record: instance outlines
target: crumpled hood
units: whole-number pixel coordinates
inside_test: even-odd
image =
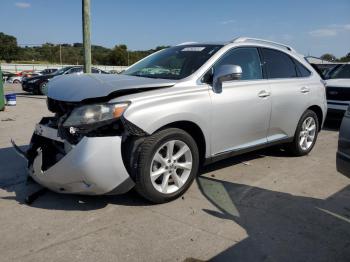
[[[113,93],[117,94],[118,92],[128,90],[140,90],[144,91],[153,89],[173,86],[177,80],[156,79],[132,76],[125,75],[103,74],[73,74],[69,75],[57,76],[50,81],[48,87],[48,97],[55,100],[71,102],[79,102],[86,99],[98,98],[105,97]]]
[[[326,86],[341,87],[349,87],[350,89],[350,79],[329,79],[327,80],[326,81]]]

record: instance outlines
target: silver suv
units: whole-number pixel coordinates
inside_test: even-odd
[[[238,38],[229,42],[213,44],[186,43],[162,50],[147,57],[130,67],[122,75],[99,75],[95,74],[69,75],[55,78],[49,83],[48,98],[48,109],[55,113],[55,117],[45,117],[37,125],[28,151],[23,154],[27,157],[30,175],[35,181],[56,192],[96,195],[101,194],[118,194],[126,192],[134,187],[144,197],[156,203],[166,202],[178,197],[188,189],[197,174],[200,165],[275,144],[282,144],[296,156],[306,155],[312,150],[326,115],[327,107],[324,85],[319,76],[303,57],[287,46],[263,40],[247,38]]]

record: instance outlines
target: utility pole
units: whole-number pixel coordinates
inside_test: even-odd
[[[90,31],[90,0],[82,0],[82,13],[83,33],[83,37],[84,57],[84,72],[87,73],[91,73],[91,52]]]
[[[61,44],[59,45],[60,59],[60,63],[62,66],[62,55]]]

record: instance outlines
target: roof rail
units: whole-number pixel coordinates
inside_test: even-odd
[[[184,42],[179,44],[175,45],[178,46],[193,44],[197,44],[197,42]]]
[[[248,42],[248,41],[260,43],[265,43],[279,47],[281,47],[287,49],[287,50],[295,52],[295,50],[289,46],[284,44],[279,43],[267,40],[254,38],[244,37],[239,37],[234,39],[229,43],[235,43]]]

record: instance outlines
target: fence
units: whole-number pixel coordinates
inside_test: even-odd
[[[6,71],[10,72],[15,73],[27,70],[40,71],[49,68],[59,68],[57,69],[67,66],[73,66],[71,65],[51,64],[14,64],[0,63],[2,71]],[[126,66],[116,66],[98,65],[94,65],[92,66],[102,70],[109,71],[114,70],[112,71],[120,72],[126,69],[128,67]]]

